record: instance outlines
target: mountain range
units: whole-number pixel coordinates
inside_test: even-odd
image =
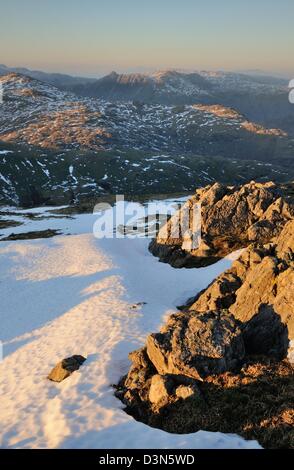
[[[190,89],[183,80],[180,91],[193,103],[166,104],[155,102],[156,92],[150,93],[150,101],[119,99],[119,93],[113,93],[110,99],[85,96],[81,93],[63,90],[49,83],[13,71],[0,77],[4,92],[4,101],[1,105],[0,122],[0,201],[25,205],[37,204],[49,200],[53,203],[77,200],[87,196],[121,192],[130,194],[183,192],[200,185],[218,181],[229,184],[247,181],[251,179],[285,181],[291,177],[294,148],[293,138],[285,129],[269,128],[252,121],[239,110],[224,106],[219,102],[209,103],[217,87],[229,93],[229,81],[238,81],[237,77],[229,75],[205,74],[189,77]],[[154,83],[161,84],[159,90],[176,95],[171,83],[174,79],[180,88],[180,74],[167,72],[148,76],[140,75],[120,76],[114,74],[98,81],[107,84],[110,80],[117,84],[117,90],[147,87],[152,88]],[[253,89],[256,95],[264,96],[265,90],[275,96],[283,93],[284,86],[278,78],[269,83],[244,79],[244,97],[249,95],[248,87]],[[82,86],[92,87],[97,85],[97,80]],[[209,81],[210,91],[205,86]],[[198,101],[193,98],[198,92]]]
[[[53,85],[64,91],[69,91],[81,96],[105,99],[112,102],[119,101],[136,101],[148,104],[160,104],[177,105],[201,103],[212,104],[216,103],[235,108],[250,119],[268,127],[278,127],[292,134],[294,133],[294,108],[288,101],[288,79],[254,73],[216,72],[205,71],[193,72],[182,72],[170,70],[147,74],[138,73],[122,74],[114,72],[98,79],[78,77],[63,74],[47,73],[21,68],[10,68],[0,64],[0,75],[5,75],[10,72],[20,73]]]

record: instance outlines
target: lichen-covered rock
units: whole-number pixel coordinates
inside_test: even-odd
[[[204,314],[190,313],[183,312],[172,315],[159,333],[149,335],[146,342],[147,352],[150,360],[159,374],[180,374],[200,380],[207,375],[221,373],[228,370],[233,370],[243,360],[245,352],[241,331],[236,321],[232,315],[228,315],[223,311],[212,311]]]
[[[173,267],[199,267],[211,264],[231,252],[239,248],[248,246],[251,242],[266,243],[279,234],[285,224],[294,217],[293,194],[293,184],[283,185],[277,185],[271,182],[267,183],[257,183],[253,181],[242,186],[225,186],[218,183],[197,190],[195,195],[190,198],[180,211],[180,213],[172,217],[165,226],[161,228],[156,239],[152,241],[149,247],[150,251],[162,261],[170,263]],[[201,203],[201,231],[202,239],[199,246],[192,246],[190,250],[187,242],[187,233],[193,234],[193,227],[195,227],[195,215],[194,208]],[[175,228],[177,219],[182,219],[189,218],[185,223],[185,230],[176,234]]]
[[[79,369],[80,367],[86,360],[87,359],[80,355],[74,355],[72,356],[64,359],[57,364],[52,370],[48,376],[48,379],[55,382],[60,382],[67,378],[68,377],[75,371]]]

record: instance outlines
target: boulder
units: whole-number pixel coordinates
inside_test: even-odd
[[[150,360],[159,374],[179,374],[200,380],[207,375],[221,373],[229,370],[233,370],[242,362],[245,353],[243,340],[240,328],[232,315],[228,315],[225,311],[213,311],[203,314],[183,312],[172,315],[160,333],[149,335],[146,342],[147,352]]]
[[[67,378],[68,377],[75,371],[79,369],[80,367],[86,360],[87,359],[80,355],[73,355],[72,357],[66,358],[61,361],[54,367],[50,373],[47,378],[52,381],[56,382],[60,382]]]

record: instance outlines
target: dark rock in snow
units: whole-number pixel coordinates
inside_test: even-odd
[[[86,360],[87,359],[80,355],[74,355],[72,356],[64,359],[55,366],[50,373],[47,378],[52,381],[56,382],[60,382],[67,378],[68,377],[75,371],[79,369],[80,367]]]

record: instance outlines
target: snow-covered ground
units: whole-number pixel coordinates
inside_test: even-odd
[[[91,230],[96,217],[89,215],[80,215],[70,219],[27,221],[27,225],[5,230],[5,232],[59,228],[66,234],[49,239],[0,243],[0,295],[1,339],[3,343],[4,356],[0,366],[0,393],[1,399],[0,422],[0,446],[7,448],[242,448],[261,447],[254,441],[247,442],[239,436],[201,431],[190,435],[172,435],[137,422],[123,411],[121,402],[114,397],[111,385],[127,372],[129,365],[128,352],[142,345],[148,333],[157,330],[165,317],[190,296],[206,286],[212,279],[230,265],[228,258],[208,268],[176,270],[166,264],[159,263],[148,251],[148,239],[95,239]],[[60,384],[50,382],[45,378],[57,361],[74,354],[81,354],[88,358],[80,370]],[[137,302],[147,303],[134,309]]]

